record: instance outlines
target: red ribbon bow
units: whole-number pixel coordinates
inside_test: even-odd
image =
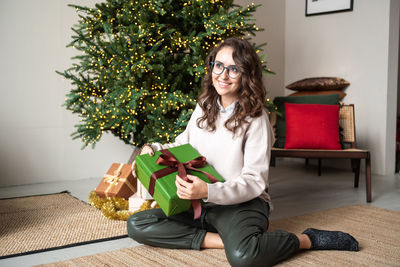
[[[164,149],[165,150],[161,150],[161,154],[157,160],[156,163],[160,165],[165,165],[169,167],[157,171],[152,174],[150,180],[149,188],[149,192],[153,197],[155,184],[156,180],[167,175],[172,173],[178,170],[178,176],[184,180],[190,182],[187,176],[187,171],[191,170],[200,172],[206,175],[210,182],[214,183],[219,181],[213,176],[201,170],[197,169],[206,166],[207,162],[205,157],[200,156],[190,161],[184,162],[184,163],[177,160],[175,156],[168,150]],[[194,211],[194,219],[198,219],[201,214],[201,207],[200,200],[196,199],[197,200],[191,200],[191,204]]]

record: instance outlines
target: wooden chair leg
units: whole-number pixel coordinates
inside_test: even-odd
[[[307,158],[305,158],[305,165],[308,166],[309,164],[309,159]]]
[[[356,168],[357,164],[356,161],[358,160],[354,159],[351,159],[351,167],[353,172],[356,172]]]
[[[354,179],[354,187],[357,188],[359,184],[359,180],[360,168],[361,159],[355,159],[353,160],[352,160],[354,165],[353,166],[354,176],[355,174]]]
[[[321,166],[322,164],[322,160],[320,159],[318,159],[318,176],[321,176],[321,170],[322,166]]]
[[[366,196],[367,202],[371,202],[372,201],[371,182],[371,165],[370,154],[368,151],[368,155],[366,159]]]

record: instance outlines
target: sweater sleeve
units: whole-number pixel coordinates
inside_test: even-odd
[[[244,202],[260,196],[269,185],[268,180],[270,153],[273,137],[272,131],[266,114],[253,120],[247,131],[243,140],[243,167],[239,176],[233,179],[229,179],[223,183],[220,182],[212,184],[208,184],[208,198],[203,200],[207,202],[210,202],[221,205],[230,205]]]
[[[152,143],[151,146],[154,151],[156,151],[166,149],[177,146],[189,143],[190,139],[190,136],[191,128],[196,126],[196,119],[198,115],[198,114],[201,110],[200,106],[197,104],[185,129],[181,134],[176,137],[174,142],[172,143],[165,144],[157,143]]]

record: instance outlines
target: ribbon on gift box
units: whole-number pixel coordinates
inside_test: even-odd
[[[133,192],[135,192],[135,188],[132,185],[127,179],[128,178],[120,178],[122,168],[124,164],[122,163],[120,163],[119,167],[113,173],[113,175],[107,174],[104,177],[105,182],[110,183],[110,184],[105,191],[105,196],[109,198],[108,194],[111,189],[119,182],[125,183],[132,191]]]
[[[150,181],[149,188],[149,192],[153,197],[155,184],[157,179],[161,178],[167,175],[177,171],[179,177],[186,181],[190,181],[187,176],[187,171],[191,170],[200,172],[206,175],[206,176],[212,184],[219,181],[215,177],[208,173],[198,169],[206,166],[207,162],[205,157],[200,156],[190,161],[184,162],[184,163],[177,160],[175,156],[174,156],[168,149],[160,150],[161,154],[157,160],[156,163],[160,165],[165,165],[169,167],[154,172],[151,176]],[[198,219],[201,214],[201,207],[200,200],[191,200],[191,204],[194,211],[194,219]]]
[[[149,194],[147,190],[140,181],[141,180],[137,179],[137,195],[138,197],[143,199],[146,200],[153,200],[152,196]]]

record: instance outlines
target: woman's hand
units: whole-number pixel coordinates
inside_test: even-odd
[[[151,156],[154,156],[154,151],[150,145],[149,144],[145,144],[141,149],[139,155],[148,154]],[[132,173],[135,178],[136,176],[136,166],[135,161],[133,161],[131,169],[132,169]]]
[[[141,148],[140,155],[146,154],[150,154],[148,155],[152,156],[154,155],[154,151],[150,145],[148,144],[146,144]]]
[[[208,196],[208,190],[207,183],[202,180],[196,176],[191,175],[187,175],[189,181],[186,181],[181,178],[177,175],[176,177],[176,181],[177,193],[178,197],[182,199],[190,199],[188,200],[207,198]]]

